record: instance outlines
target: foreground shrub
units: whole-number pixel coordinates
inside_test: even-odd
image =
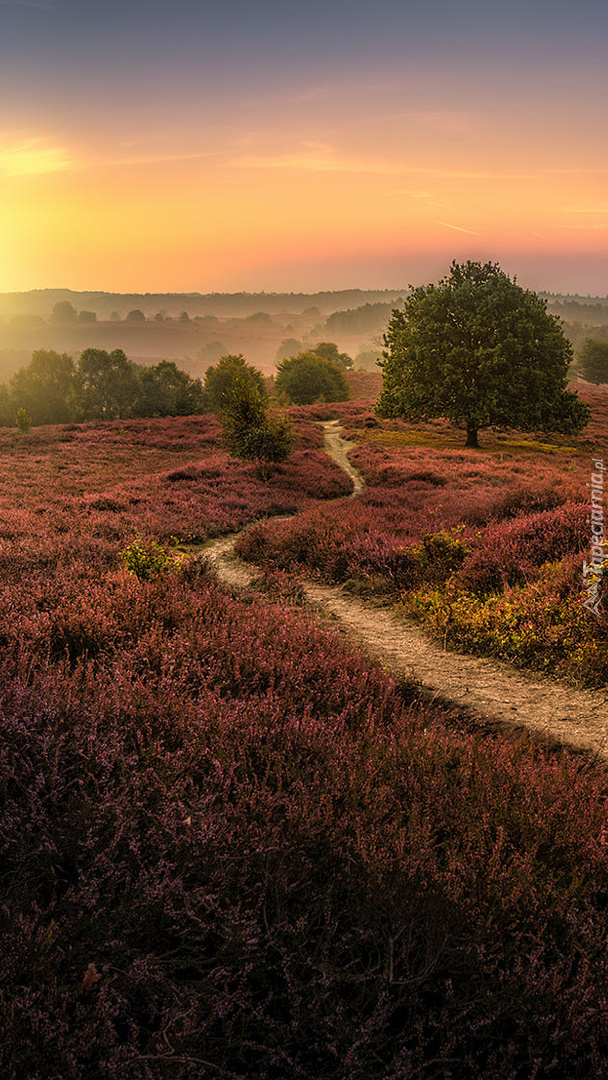
[[[401,598],[404,612],[421,620],[446,646],[480,655],[492,656],[513,662],[520,666],[547,672],[589,687],[604,687],[608,681],[608,658],[605,647],[605,625],[589,614],[582,605],[585,598],[582,587],[582,559],[573,556],[557,562],[545,564],[535,576],[534,583],[481,597],[462,588],[456,579],[434,589],[424,585]]]
[[[176,571],[183,556],[168,553],[156,542],[138,537],[120,553],[120,558],[126,570],[142,581],[147,581],[164,573]]]
[[[226,447],[235,456],[256,463],[258,474],[262,479],[268,479],[272,471],[272,466],[285,460],[289,455],[294,441],[294,437],[287,418],[270,414],[266,394],[238,376],[234,382],[230,397],[220,413]]]

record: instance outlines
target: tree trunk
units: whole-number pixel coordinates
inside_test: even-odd
[[[479,447],[478,438],[478,428],[471,423],[467,423],[467,430],[466,447],[477,448]]]

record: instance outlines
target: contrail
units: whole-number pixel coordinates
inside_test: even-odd
[[[479,232],[474,231],[466,228],[454,225],[441,221],[435,222],[440,225],[448,228],[466,233],[473,235],[480,235]]]

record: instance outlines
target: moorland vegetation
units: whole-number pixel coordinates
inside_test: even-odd
[[[582,1080],[608,1077],[608,777],[604,763],[520,735],[477,731],[453,709],[425,700],[420,688],[383,670],[302,606],[297,573],[320,577],[421,620],[449,646],[494,654],[592,686],[606,684],[605,627],[581,605],[590,458],[608,442],[608,410],[602,393],[584,392],[592,417],[584,436],[489,428],[481,450],[462,448],[462,432],[448,419],[377,418],[369,391],[379,377],[347,374],[353,399],[290,408],[290,454],[264,471],[226,451],[226,413],[68,423],[0,430],[0,779],[0,903],[4,916],[0,1003],[0,1070],[9,1080],[320,1080]],[[221,588],[191,546],[246,526],[239,552],[260,567],[260,590],[234,595]],[[339,418],[356,446],[350,457],[367,481],[362,494],[348,499],[352,483],[321,450],[319,420]],[[262,406],[261,427],[271,416],[260,389],[250,382],[236,400]]]
[[[511,736],[474,734],[447,708],[423,703],[415,687],[393,679],[300,608],[290,575],[271,574],[260,597],[227,595],[191,557],[149,574],[130,573],[124,554],[135,542],[166,553],[268,516],[292,512],[297,516],[244,534],[259,560],[290,571],[303,567],[351,586],[417,596],[454,587],[477,602],[504,601],[537,586],[574,610],[588,444],[496,432],[481,451],[463,451],[456,431],[443,421],[417,425],[373,418],[372,399],[291,409],[298,443],[266,481],[222,449],[220,421],[208,416],[37,427],[19,437],[0,431],[1,572],[0,753],[3,808],[0,830],[4,962],[0,978],[2,1075],[20,1080],[249,1078],[495,1080],[606,1077],[608,920],[606,900],[608,780],[602,769],[578,756]],[[351,484],[320,450],[317,418],[338,415],[360,444],[352,456],[368,481],[363,496],[344,500]],[[601,394],[590,396],[594,447],[606,439],[608,419]],[[489,528],[496,555],[488,581],[476,536]],[[569,625],[582,655],[591,650],[593,635],[580,620]],[[527,584],[511,579],[524,549]],[[586,661],[593,680],[601,674],[601,661]]]

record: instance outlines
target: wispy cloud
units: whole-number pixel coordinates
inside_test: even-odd
[[[0,145],[0,172],[10,177],[33,175],[63,171],[70,168],[72,164],[71,157],[64,148],[51,146],[42,139],[29,139],[13,145]]]
[[[608,206],[599,207],[597,206],[566,206],[561,208],[562,213],[576,214],[608,214]]]
[[[214,151],[199,151],[183,153],[152,153],[106,159],[101,162],[97,161],[93,163],[96,167],[100,165],[107,167],[138,166],[198,160],[216,156]]]
[[[268,169],[284,169],[323,172],[338,172],[409,177],[431,180],[449,180],[458,179],[487,181],[508,179],[529,181],[538,178],[538,173],[493,172],[482,170],[465,170],[447,167],[443,168],[377,159],[352,158],[342,155],[329,144],[307,142],[292,151],[284,152],[240,155],[231,159],[227,164],[235,168]],[[403,194],[413,194],[408,190]],[[423,193],[418,193],[418,197],[423,197]]]
[[[290,169],[321,172],[346,172],[392,174],[398,174],[402,170],[397,166],[385,163],[340,157],[332,147],[326,144],[307,142],[300,148],[290,152],[282,152],[274,154],[256,154],[245,155],[232,159],[228,164],[233,167],[240,168],[267,169]]]
[[[449,229],[454,230],[465,233],[478,236],[480,233],[476,231],[467,228],[452,224],[441,221],[437,221],[436,224],[440,225]]]

